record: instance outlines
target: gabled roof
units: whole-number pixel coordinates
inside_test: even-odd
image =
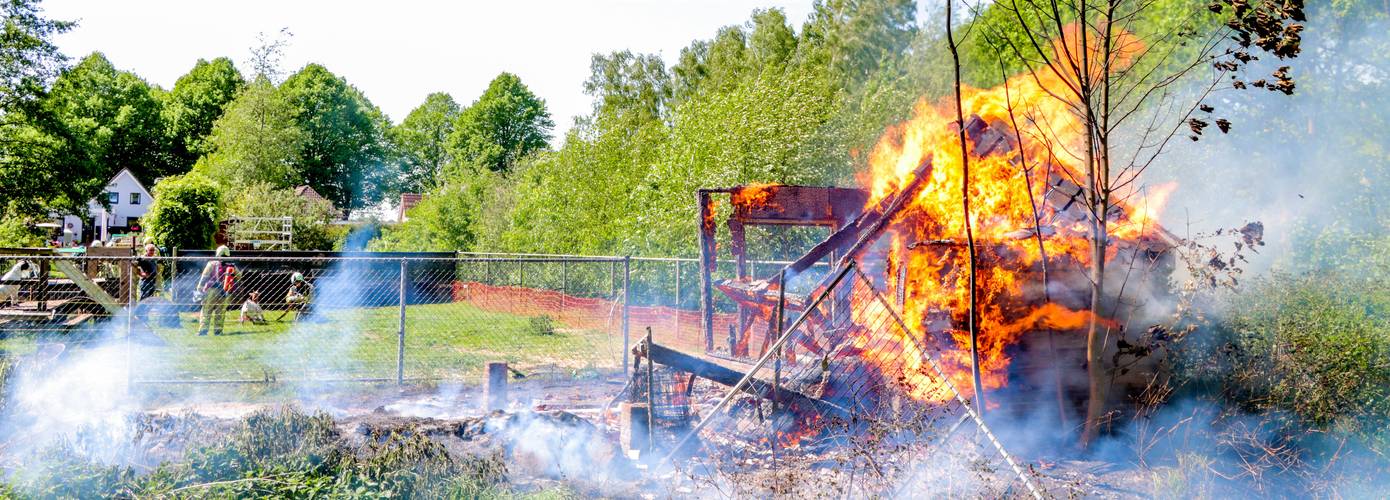
[[[295,188],[294,191],[297,196],[315,200],[321,200],[328,201],[318,193],[309,185],[302,185]]]
[[[103,189],[108,186],[114,183],[123,176],[129,177],[136,185],[144,197],[153,200],[152,194],[138,178],[127,168],[123,168],[117,173],[109,179],[107,183],[103,184]],[[100,205],[100,196],[89,200],[89,204],[96,204]]]

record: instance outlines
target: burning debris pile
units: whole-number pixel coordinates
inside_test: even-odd
[[[902,449],[951,436],[928,424],[947,414],[977,417],[971,408],[1027,413],[1042,403],[1055,407],[1059,420],[1075,422],[1086,395],[1086,329],[1093,324],[1107,337],[1108,382],[1123,392],[1136,391],[1155,370],[1157,356],[1139,346],[1135,327],[1160,316],[1178,240],[1155,222],[1171,185],[1148,191],[1136,188],[1128,196],[1097,203],[1079,152],[1086,147],[1082,126],[1067,105],[1046,91],[1046,79],[1026,76],[994,89],[965,91],[963,131],[969,156],[969,223],[962,209],[962,194],[968,190],[952,107],[920,104],[913,119],[888,131],[873,151],[859,191],[760,185],[701,192],[707,347],[714,347],[710,290],[716,288],[739,305],[739,322],[731,330],[726,356],[760,360],[750,369],[709,379],[734,388],[713,411],[730,408],[732,427],[743,441],[781,447],[847,446]],[[832,235],[776,274],[755,279],[743,266],[743,226],[750,223],[829,226]],[[713,205],[707,193],[730,192],[732,250],[739,263],[736,279],[714,280],[710,276],[715,260]],[[786,284],[825,260],[832,268],[808,294],[790,293]],[[977,340],[970,339],[971,261],[966,224],[974,233]],[[1096,269],[1121,292],[1092,304],[1092,277]],[[846,198],[859,202],[854,211],[843,210]]]

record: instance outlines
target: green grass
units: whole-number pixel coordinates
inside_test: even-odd
[[[322,320],[295,322],[293,312],[278,322],[280,311],[267,311],[268,325],[238,324],[236,310],[229,310],[223,336],[197,336],[197,313],[181,313],[179,328],[154,328],[158,341],[137,344],[133,366],[136,380],[278,380],[366,378],[395,378],[400,309],[391,307],[342,309],[325,313]],[[571,329],[559,324],[551,331],[536,326],[547,323],[531,317],[485,311],[466,303],[412,305],[406,308],[405,377],[410,378],[476,379],[488,361],[507,361],[512,367],[529,374],[572,376],[620,369],[622,337],[599,331]],[[12,334],[0,341],[0,350],[20,354],[31,351],[36,340],[33,334]],[[62,338],[72,348],[80,343],[73,333]]]

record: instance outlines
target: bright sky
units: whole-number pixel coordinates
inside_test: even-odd
[[[692,40],[711,38],[719,27],[746,22],[755,8],[782,7],[797,30],[811,11],[811,0],[701,0],[471,1],[431,2],[400,0],[390,2],[328,1],[50,0],[42,4],[49,18],[79,21],[79,27],[55,40],[64,53],[75,59],[99,49],[120,69],[133,71],[149,81],[167,89],[200,58],[231,57],[244,72],[258,33],[271,35],[286,27],[292,33],[283,63],[287,74],[309,62],[318,62],[356,86],[398,123],[431,92],[446,91],[464,106],[473,101],[500,71],[513,72],[546,102],[556,124],[555,139],[561,139],[575,116],[588,112],[592,100],[582,92],[592,54],[627,49],[640,53],[660,53],[668,66]]]

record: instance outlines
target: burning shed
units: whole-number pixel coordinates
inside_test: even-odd
[[[717,289],[740,306],[737,330],[730,338],[729,354],[745,358],[765,354],[775,362],[771,385],[785,384],[798,394],[812,394],[840,407],[876,412],[902,398],[924,403],[946,403],[958,395],[1021,412],[1054,400],[1063,421],[1072,419],[1086,397],[1086,329],[1093,318],[1108,337],[1109,380],[1124,394],[1136,393],[1154,372],[1157,358],[1143,349],[1118,349],[1139,344],[1134,326],[1154,318],[1148,302],[1164,302],[1176,238],[1154,222],[1165,189],[1113,203],[1107,213],[1106,278],[1122,284],[1120,293],[1102,302],[1103,316],[1091,311],[1091,215],[1078,173],[1056,155],[1040,152],[1049,146],[1015,131],[1005,117],[976,114],[966,121],[965,132],[972,156],[972,216],[975,241],[978,338],[969,338],[969,255],[960,203],[962,184],[959,151],[949,140],[955,133],[950,120],[911,122],[874,152],[873,169],[862,177],[865,189],[751,186],[701,192],[701,239],[706,347],[714,347],[712,291]],[[741,228],[750,223],[830,226],[832,235],[774,275],[752,277],[740,263],[734,278],[713,280],[715,245],[711,193],[728,191],[734,208],[728,221],[735,260],[741,263],[746,246]],[[832,271],[809,295],[790,294],[783,283],[826,260],[839,272],[854,267],[849,276]],[[925,368],[928,356],[940,364],[941,375]],[[1126,401],[1114,396],[1112,405]]]

